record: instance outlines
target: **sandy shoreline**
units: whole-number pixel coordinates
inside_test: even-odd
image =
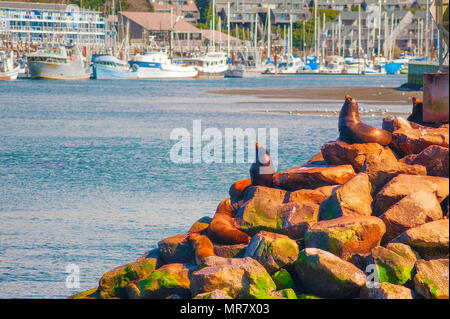
[[[210,90],[206,93],[226,95],[244,96],[256,98],[254,102],[244,101],[240,103],[262,103],[260,104],[271,103],[267,100],[275,99],[279,103],[283,104],[304,103],[310,103],[333,104],[343,102],[346,93],[353,97],[359,102],[368,104],[406,105],[412,105],[411,98],[415,97],[422,100],[422,91],[400,91],[392,87],[302,87],[300,88],[255,89]]]

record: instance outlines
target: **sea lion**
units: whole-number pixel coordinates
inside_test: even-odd
[[[191,244],[193,247],[195,255],[195,259],[197,264],[198,265],[202,264],[205,258],[211,256],[216,256],[214,252],[214,247],[210,239],[206,236],[199,233],[189,233],[186,238],[189,244]]]
[[[423,102],[418,99],[414,97],[412,99],[413,107],[412,112],[407,119],[408,121],[416,123],[422,125],[424,124],[423,119]]]
[[[255,144],[256,154],[256,158],[255,162],[251,165],[250,170],[251,184],[255,186],[271,186],[272,184],[273,175],[275,172],[270,156],[266,149],[257,142]]]
[[[385,130],[376,128],[362,123],[358,111],[358,105],[355,99],[351,98],[348,94],[345,97],[345,102],[340,112],[338,126],[340,134],[339,140],[352,144],[353,143],[378,143],[384,146],[391,144],[392,134]]]
[[[236,223],[233,218],[233,212],[230,201],[230,197],[221,202],[218,206],[215,214],[209,226],[206,231],[207,236],[215,243],[220,244],[228,245],[244,243],[249,243],[251,238],[245,233],[237,229]]]

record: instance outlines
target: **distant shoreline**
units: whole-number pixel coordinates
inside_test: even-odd
[[[423,95],[423,91],[401,91],[393,87],[301,87],[297,88],[261,89],[242,89],[210,90],[205,93],[227,95],[244,96],[256,98],[254,101],[243,101],[239,103],[257,103],[265,104],[271,102],[267,100],[276,100],[276,103],[287,104],[306,103],[334,104],[343,102],[345,94],[348,94],[356,99],[360,103],[368,104],[404,105],[412,105],[411,98],[415,97],[421,100]]]

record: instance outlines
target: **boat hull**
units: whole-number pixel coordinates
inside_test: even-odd
[[[42,79],[65,80],[86,80],[90,78],[90,68],[84,67],[81,63],[76,61],[66,64],[56,64],[41,62],[29,61],[28,65],[30,77],[33,79]]]
[[[227,78],[254,78],[261,77],[263,72],[262,70],[242,69],[232,69],[230,70],[229,70],[223,75]]]
[[[137,79],[138,77],[138,72],[136,71],[124,71],[110,66],[106,66],[101,64],[95,64],[94,62],[93,69],[93,78],[96,79],[100,80],[123,79]]]
[[[20,67],[18,66],[12,70],[4,72],[0,72],[0,80],[4,80],[7,81],[12,80],[16,80],[18,76],[20,69]]]

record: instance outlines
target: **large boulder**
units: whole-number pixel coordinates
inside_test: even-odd
[[[393,205],[407,195],[414,193],[418,191],[422,190],[434,193],[440,203],[449,195],[449,179],[447,178],[430,176],[421,176],[400,174],[387,183],[374,198],[373,213],[375,216],[379,216],[388,210]]]
[[[397,285],[387,282],[381,282],[378,287],[372,287],[362,286],[359,298],[362,299],[413,299],[413,294],[412,290],[408,288],[401,285]]]
[[[194,252],[192,247],[186,239],[188,234],[180,234],[178,235],[172,236],[164,239],[158,242],[158,247],[161,259],[167,264],[176,263],[187,263],[191,262],[194,258]]]
[[[427,175],[434,176],[449,177],[449,149],[441,146],[433,145],[426,148],[417,155],[413,154],[406,156],[403,160],[406,164],[415,165],[420,165],[426,167]]]
[[[252,257],[265,267],[269,274],[272,274],[281,268],[291,266],[297,258],[299,251],[298,244],[287,236],[264,231],[262,231],[253,236],[243,257]]]
[[[345,216],[330,220],[321,221],[311,226],[305,237],[305,243],[306,247],[317,248],[328,251],[344,259],[350,258],[353,254],[364,254],[369,253],[371,249],[379,245],[382,237],[385,232],[385,225],[379,218],[371,216]]]
[[[205,267],[192,273],[191,280],[191,287],[192,295],[196,295],[213,291],[219,289],[231,297],[241,299],[261,299],[270,298],[272,294],[276,289],[275,283],[262,265],[254,259],[249,257],[240,259],[223,258],[214,256],[205,258]]]
[[[363,173],[359,173],[348,181],[343,185],[334,190],[330,197],[321,203],[319,213],[319,220],[328,220],[343,216],[356,216],[361,215],[370,216],[372,213],[372,205],[371,186],[368,175]]]
[[[356,172],[361,172],[365,161],[368,155],[377,155],[383,157],[395,157],[391,150],[388,148],[376,143],[349,144],[343,141],[338,141],[334,142],[330,142],[323,145],[321,150],[324,158],[329,164],[339,165],[351,164]]]
[[[406,155],[409,154],[418,154],[431,145],[435,145],[444,147],[449,149],[449,130],[443,127],[441,128],[415,129],[413,128],[402,128],[393,132],[392,135],[392,141],[390,146],[396,150]]]
[[[303,236],[309,225],[317,221],[319,207],[317,204],[306,202],[295,203],[287,202],[289,198],[289,193],[283,190],[259,186],[254,187],[249,187],[245,192],[243,203],[239,208],[235,216],[236,224],[240,230],[252,235],[262,230],[266,230],[272,232],[285,234],[293,238],[298,238]]]
[[[366,277],[364,273],[352,264],[341,259],[329,252],[314,248],[306,248],[300,252],[297,260],[294,264],[296,275],[298,282],[298,286],[303,288],[305,292],[327,298],[344,298],[353,297],[359,294],[359,290],[366,282]]]
[[[399,161],[393,156],[382,156],[373,154],[369,154],[366,158],[362,171],[368,175],[372,188],[371,194],[374,196],[391,180],[395,177],[401,174],[427,176],[427,169],[421,165],[411,165]]]
[[[449,219],[443,219],[431,222],[409,229],[397,237],[393,242],[400,242],[410,246],[419,253],[422,258],[427,259],[448,258],[449,254]]]
[[[103,299],[116,298],[130,298],[127,286],[153,273],[157,266],[157,258],[154,257],[152,253],[146,253],[133,262],[122,266],[117,267],[105,273],[99,281],[98,296]]]
[[[379,246],[372,249],[371,254],[371,263],[375,265],[376,267],[379,282],[389,282],[393,284],[403,285],[412,279],[412,274],[416,260],[416,256],[409,246],[398,243],[394,244],[391,244],[386,247]],[[395,245],[403,245],[402,248],[395,247]]]
[[[162,299],[176,294],[182,298],[190,298],[191,296],[189,275],[194,268],[178,263],[174,264],[168,264],[161,267],[156,270],[148,276],[141,280],[136,285],[140,291],[139,297],[146,299]]]
[[[414,288],[417,293],[427,299],[449,299],[449,259],[437,259],[429,261],[418,260],[416,264],[416,274],[414,278]]]
[[[277,290],[288,289],[293,289],[295,288],[295,284],[293,279],[290,273],[285,269],[280,269],[272,275],[272,278],[276,284]]]
[[[303,166],[290,169],[279,173],[275,173],[273,177],[273,182],[274,186],[287,190],[292,191],[303,189],[315,189],[324,186],[341,185],[355,175],[354,168],[350,165],[336,165],[338,166],[329,165],[327,166]]]
[[[325,186],[314,189],[303,189],[295,191],[289,193],[289,197],[288,202],[297,203],[306,203],[304,202],[319,204],[329,197],[337,187],[340,187],[337,185],[333,186]]]
[[[383,242],[388,242],[407,230],[426,223],[432,221],[438,220],[443,218],[443,213],[440,205],[434,193],[421,190],[406,196],[392,206],[384,213],[380,217],[386,225],[386,232],[383,238]]]

